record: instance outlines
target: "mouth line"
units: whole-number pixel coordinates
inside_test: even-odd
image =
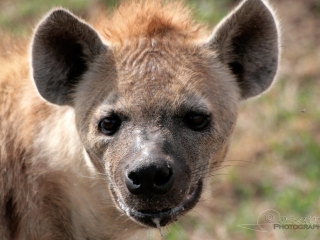
[[[178,206],[170,209],[164,209],[159,211],[157,210],[136,210],[131,208],[125,204],[118,198],[117,199],[118,204],[121,210],[125,212],[127,216],[128,216],[140,224],[146,225],[150,227],[158,228],[159,226],[163,227],[171,222],[176,221],[178,217],[182,215],[194,207],[198,201],[201,195],[202,189],[202,181],[199,181],[195,189],[192,193],[187,196],[184,202]]]

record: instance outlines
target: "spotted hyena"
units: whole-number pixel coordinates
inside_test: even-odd
[[[225,157],[237,116],[238,104],[243,100],[260,94],[270,86],[276,73],[278,62],[278,31],[273,12],[266,2],[261,0],[245,0],[210,33],[201,25],[194,22],[188,9],[180,2],[153,0],[133,0],[121,3],[111,18],[101,19],[92,26],[64,9],[55,9],[46,15],[36,28],[29,48],[3,36],[1,40],[0,71],[0,239],[120,239],[140,228],[165,226],[175,221],[195,206],[199,200],[208,170],[220,165]]]

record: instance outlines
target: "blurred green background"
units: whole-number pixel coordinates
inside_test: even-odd
[[[280,215],[300,218],[307,217],[320,217],[320,56],[320,0],[270,0],[277,12],[282,28],[282,57],[276,82],[270,90],[259,98],[243,102],[229,154],[225,162],[226,168],[213,172],[199,205],[180,221],[163,230],[167,240],[202,240],[206,239],[259,240],[301,239],[314,240],[320,239],[320,229],[296,230],[272,230],[264,232],[240,228],[239,224],[255,224],[260,213],[268,209],[275,209]],[[53,6],[62,6],[68,8],[79,16],[88,19],[104,7],[111,12],[118,0],[0,0],[0,35],[9,32],[17,37],[29,37],[38,20]],[[194,11],[196,18],[212,27],[236,5],[237,0],[186,0]],[[158,231],[139,232],[131,239],[161,239]]]

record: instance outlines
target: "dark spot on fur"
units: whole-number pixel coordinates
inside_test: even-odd
[[[9,192],[8,196],[6,197],[5,210],[4,218],[7,223],[7,227],[9,231],[10,235],[10,239],[14,239],[17,233],[17,232],[19,225],[19,218],[17,215],[16,210],[16,206],[12,192]]]
[[[243,65],[238,62],[232,62],[228,64],[230,69],[231,70],[233,74],[237,76],[237,81],[241,82],[242,80],[243,82],[243,74],[245,73],[245,69],[244,69]]]

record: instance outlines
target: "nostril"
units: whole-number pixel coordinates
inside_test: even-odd
[[[138,185],[138,187],[141,183],[140,179],[137,173],[133,172],[130,172],[128,175],[128,177],[132,182],[134,185]]]
[[[156,172],[155,172],[153,180],[153,186],[151,190],[154,193],[152,194],[164,195],[162,194],[167,194],[172,188],[174,184],[174,173],[171,167],[163,166],[163,167]]]
[[[140,174],[134,171],[129,171],[131,172],[126,172],[125,177],[125,183],[127,187],[128,190],[133,194],[137,195],[142,194],[143,190],[142,185],[142,180],[139,175]]]
[[[167,171],[161,170],[156,173],[154,177],[154,184],[158,186],[160,186],[164,185],[169,182],[169,181],[172,176],[172,171],[171,169],[167,169]]]

